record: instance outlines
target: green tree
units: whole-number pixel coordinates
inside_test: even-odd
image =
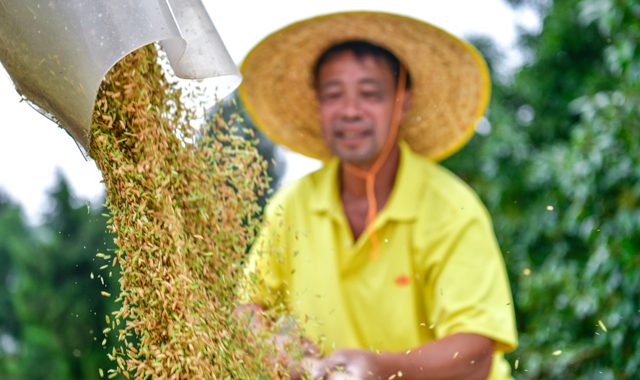
[[[35,228],[24,225],[18,207],[3,203],[0,208],[0,262],[5,263],[0,276],[10,277],[10,281],[3,281],[11,288],[0,292],[0,302],[7,306],[0,313],[0,331],[17,341],[16,351],[3,353],[0,357],[0,378],[4,376],[25,379],[99,379],[98,367],[106,369],[112,367],[106,355],[106,347],[102,346],[103,335],[102,330],[106,327],[105,315],[115,309],[112,299],[102,297],[100,291],[107,290],[114,292],[117,287],[117,273],[104,272],[99,269],[105,262],[95,256],[97,252],[104,252],[115,247],[111,238],[106,232],[106,219],[99,215],[102,209],[74,199],[65,180],[60,177],[57,189],[50,195],[54,206],[52,211],[46,215],[44,225]]]
[[[476,188],[492,215],[497,235],[505,255],[514,294],[521,348],[509,356],[511,362],[520,361],[514,377],[525,379],[640,379],[640,180],[640,52],[635,48],[640,34],[640,5],[634,0],[556,0],[548,8],[535,1],[511,0],[516,6],[536,6],[543,16],[543,29],[539,35],[522,35],[522,47],[531,59],[508,85],[494,79],[490,112],[491,132],[486,136],[478,135],[459,153],[443,163]],[[475,42],[489,60],[501,58],[489,40],[476,38]],[[489,62],[492,68],[499,62]]]
[[[28,230],[22,221],[21,210],[17,207],[11,204],[4,194],[0,193],[0,374],[8,374],[14,371],[16,363],[13,358],[18,348],[16,336],[19,326],[19,321],[14,309],[11,297],[14,289],[15,279],[15,270],[10,252],[29,249],[30,244]]]

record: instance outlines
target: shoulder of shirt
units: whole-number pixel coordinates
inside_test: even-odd
[[[441,213],[455,217],[475,217],[479,216],[483,217],[488,216],[487,210],[475,191],[469,185],[456,175],[441,165],[425,158],[414,153],[415,163],[423,173],[423,187],[421,190],[421,198],[429,205],[439,208]]]
[[[322,179],[326,166],[323,167],[298,179],[281,186],[274,194],[272,198],[270,199],[268,207],[272,209],[277,207],[286,208],[295,204],[298,207],[307,207],[311,204],[309,201],[313,193],[315,193]]]

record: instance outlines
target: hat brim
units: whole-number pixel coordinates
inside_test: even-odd
[[[392,52],[404,64],[411,76],[413,97],[411,107],[399,130],[400,135],[414,151],[433,160],[442,160],[460,149],[472,136],[477,122],[485,113],[490,97],[490,77],[485,61],[473,46],[430,24],[404,16],[373,12],[345,12],[316,17],[295,23],[268,36],[249,52],[240,68],[245,79],[239,89],[239,96],[255,125],[274,141],[304,155],[326,161],[333,155],[322,139],[317,100],[314,87],[314,65],[321,54],[333,45],[352,40],[363,40],[382,47]]]

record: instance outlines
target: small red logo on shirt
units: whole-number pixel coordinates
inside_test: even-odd
[[[410,284],[411,280],[411,278],[407,275],[406,275],[402,274],[404,275],[399,275],[394,281],[397,286],[406,286]]]

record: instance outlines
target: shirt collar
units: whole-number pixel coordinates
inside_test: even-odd
[[[417,203],[422,200],[417,196],[424,180],[424,170],[421,170],[419,163],[420,158],[410,148],[406,142],[400,140],[398,144],[400,149],[400,159],[398,171],[390,197],[387,203],[376,219],[399,220],[411,220],[417,216]],[[339,178],[340,160],[334,156],[320,171],[316,172],[313,178],[314,182],[312,198],[314,202],[311,206],[312,211],[320,213],[328,213],[332,216],[337,216],[343,212],[339,191]]]

